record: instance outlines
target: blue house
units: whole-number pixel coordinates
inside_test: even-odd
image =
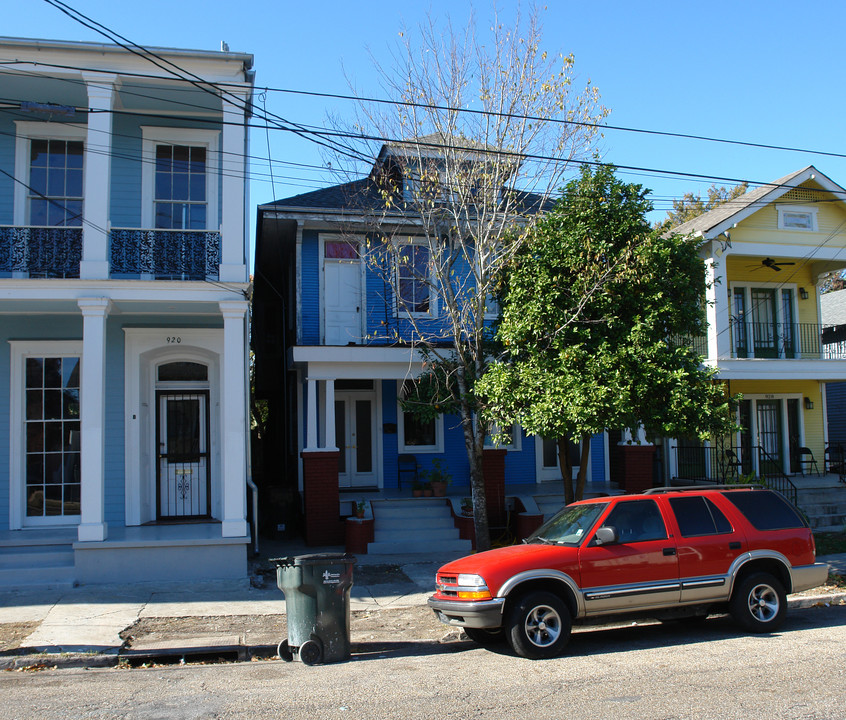
[[[399,406],[404,384],[423,370],[424,357],[414,343],[409,314],[436,331],[446,325],[438,293],[405,271],[428,262],[414,220],[392,217],[375,226],[372,217],[385,203],[380,183],[387,175],[397,193],[413,193],[416,181],[402,157],[406,144],[384,144],[368,177],[262,205],[258,211],[252,344],[256,355],[256,395],[268,400],[269,453],[265,453],[265,474],[276,477],[280,497],[288,498],[271,510],[285,528],[297,521],[300,496],[306,540],[313,544],[343,542],[343,518],[351,513],[354,500],[373,500],[376,539],[369,552],[390,548],[387,532],[380,542],[380,506],[375,501],[411,498],[415,479],[424,480],[435,463],[446,469],[452,477],[448,500],[436,501],[458,511],[461,497],[470,495],[469,466],[459,417],[445,414],[425,423]],[[555,443],[513,428],[508,446],[489,445],[484,454],[489,507],[500,508],[494,527],[515,514],[545,514],[542,497],[550,498],[552,508],[564,503]],[[390,285],[367,257],[366,249],[390,222],[394,235],[406,237],[396,254],[397,283]],[[590,489],[601,492],[611,489],[607,435],[593,439],[590,456]],[[406,505],[406,517],[426,504]],[[421,139],[422,144],[437,142],[435,136]]]
[[[246,550],[251,538],[247,520],[247,317],[249,288],[245,190],[247,127],[252,91],[252,55],[155,48],[145,58],[113,45],[0,38],[2,104],[0,123],[0,585],[246,577]]]

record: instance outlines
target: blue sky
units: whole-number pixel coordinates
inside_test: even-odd
[[[698,135],[844,154],[844,92],[837,86],[846,64],[846,44],[842,40],[846,2],[819,2],[803,6],[777,0],[765,2],[648,2],[552,0],[544,13],[546,49],[575,55],[578,78],[595,83],[611,113],[607,122],[616,126]],[[254,53],[257,86],[349,94],[348,75],[360,93],[382,97],[370,56],[387,61],[401,29],[412,31],[428,10],[439,17],[450,13],[459,26],[466,20],[469,5],[459,2],[401,3],[376,0],[360,3],[313,0],[309,3],[259,0],[243,4],[204,0],[146,0],[136,3],[95,0],[72,0],[71,6],[140,44],[213,50],[225,39],[232,50]],[[601,144],[603,159],[618,165],[674,171],[757,182],[772,180],[812,163],[839,184],[846,185],[846,158],[679,139],[608,130]],[[277,199],[333,183],[331,175],[317,168],[284,164],[319,165],[323,161],[316,145],[285,133],[270,133]],[[6,36],[91,41],[103,40],[41,0],[19,0],[4,7],[1,33]],[[267,109],[299,123],[322,125],[329,111],[345,116],[352,112],[351,103],[272,92],[266,96]],[[654,189],[655,219],[663,216],[672,198],[689,191],[706,191],[710,179],[670,178],[655,173],[621,171],[623,177]],[[275,198],[267,176],[267,161],[254,160],[251,199],[255,205]],[[267,140],[262,130],[252,136],[252,155],[267,158]],[[490,3],[475,3],[478,22],[488,20]],[[515,3],[500,2],[507,12]]]

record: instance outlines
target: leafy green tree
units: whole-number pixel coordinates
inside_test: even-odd
[[[582,497],[587,474],[587,455],[590,436],[607,428],[643,426],[649,432],[666,436],[698,435],[704,438],[731,429],[730,400],[686,340],[704,332],[705,268],[693,239],[651,230],[645,216],[652,208],[641,185],[621,183],[609,165],[594,170],[584,167],[579,178],[568,183],[555,208],[532,229],[526,244],[508,269],[498,336],[505,350],[480,381],[478,392],[485,395],[488,415],[503,428],[517,421],[530,433],[557,439],[567,502]],[[582,458],[575,488],[571,485],[568,440],[582,441]]]
[[[730,188],[713,184],[707,189],[707,199],[703,200],[700,193],[687,192],[680,200],[673,200],[673,210],[669,211],[666,219],[662,225],[666,227],[674,227],[693,219],[712,209],[737,198],[747,192],[749,185],[745,182]]]

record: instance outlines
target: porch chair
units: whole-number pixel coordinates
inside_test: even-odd
[[[805,467],[813,468],[816,475],[820,475],[820,474],[817,462],[811,450],[806,447],[798,447],[798,462],[801,474],[805,476]]]
[[[733,449],[729,448],[724,451],[725,466],[726,472],[726,478],[732,477],[739,479],[743,471],[743,466],[741,461]]]
[[[837,443],[830,443],[826,445],[824,456],[824,472],[827,474],[843,474],[844,470],[844,450],[843,446]]]
[[[412,454],[400,454],[398,457],[398,488],[402,489],[404,479],[412,483],[419,480],[419,468],[416,460],[416,456]]]

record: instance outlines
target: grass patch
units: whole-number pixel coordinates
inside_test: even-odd
[[[846,532],[840,532],[838,533],[823,533],[815,534],[814,537],[816,548],[816,553],[818,556],[823,555],[837,554],[846,553]]]

